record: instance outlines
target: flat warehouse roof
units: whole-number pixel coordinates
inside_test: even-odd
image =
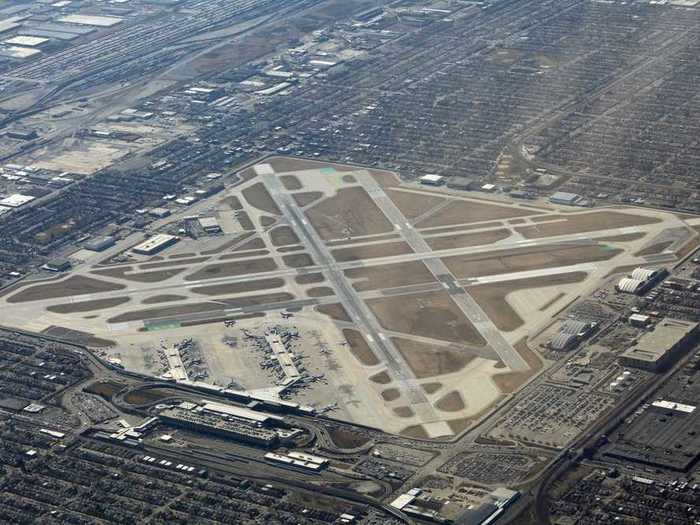
[[[122,22],[122,18],[107,16],[85,15],[73,14],[75,15],[68,15],[57,20],[60,22],[71,23],[96,26],[101,27],[109,27]]]

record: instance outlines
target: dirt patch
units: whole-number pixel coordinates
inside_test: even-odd
[[[413,253],[413,251],[407,243],[403,242],[389,242],[391,243],[364,245],[338,249],[331,251],[337,262],[346,262],[379,257],[386,257]]]
[[[382,397],[385,401],[390,402],[397,400],[400,397],[400,393],[398,389],[394,388],[390,388],[382,391],[381,394]]]
[[[246,239],[253,235],[253,232],[249,232],[238,236],[224,243],[220,246],[214,249],[202,251],[202,255],[211,255],[221,253],[231,248]]]
[[[208,265],[185,277],[185,281],[194,281],[199,280],[234,276],[272,271],[278,268],[273,259],[267,258],[260,258],[234,262],[221,263]]]
[[[348,184],[352,184],[357,182],[357,179],[352,175],[344,175],[341,180],[343,180],[341,181]]]
[[[374,366],[380,364],[379,360],[369,347],[365,339],[359,331],[352,329],[343,329],[343,334],[353,355],[359,362],[365,366]]]
[[[281,213],[278,207],[271,196],[268,191],[262,183],[259,182],[245,189],[241,192],[246,201],[253,207],[257,209],[273,215],[280,215]]]
[[[434,196],[424,193],[415,193],[407,191],[403,191],[394,189],[389,189],[385,193],[408,220],[414,219],[446,201],[444,198]]]
[[[171,295],[163,294],[165,295],[160,295],[149,297],[143,300],[141,304],[155,304],[167,302],[172,302],[185,300],[188,299],[184,296],[176,295]]]
[[[295,283],[302,285],[311,284],[315,284],[326,281],[322,273],[309,273],[307,274],[297,275],[295,278]]]
[[[8,303],[15,303],[74,296],[120,290],[125,288],[125,285],[111,283],[83,276],[72,276],[62,281],[32,286],[25,288],[6,299]]]
[[[469,427],[475,420],[472,418],[459,418],[452,420],[448,420],[447,423],[451,430],[455,435],[459,434]]]
[[[90,312],[103,309],[111,308],[130,301],[130,298],[126,297],[122,297],[118,298],[113,298],[97,300],[78,302],[49,306],[46,309],[51,312],[61,314],[66,314],[82,312]]]
[[[535,212],[518,208],[480,202],[474,201],[454,201],[436,213],[418,222],[416,226],[421,228],[436,227],[457,224],[508,219],[525,216],[534,215]]]
[[[172,261],[153,263],[140,264],[139,267],[140,270],[148,270],[164,268],[180,266],[199,263],[207,261],[210,257],[194,257],[196,258],[181,259]]]
[[[178,268],[156,271],[127,273],[131,269],[128,267],[122,267],[118,268],[114,268],[97,270],[90,272],[93,274],[117,278],[135,282],[146,283],[154,283],[163,281],[175,276],[185,271],[187,268]]]
[[[230,253],[222,255],[219,259],[222,260],[240,259],[244,258],[259,257],[269,255],[269,250],[254,250],[252,251],[244,252],[240,252]]]
[[[343,272],[349,278],[354,280],[353,287],[358,291],[363,291],[403,286],[433,282],[434,278],[423,262],[419,261],[412,261],[410,262],[349,269]]]
[[[298,254],[284,255],[282,258],[284,262],[288,267],[295,268],[301,268],[311,266],[315,264],[311,256],[305,253],[296,253]]]
[[[564,217],[565,220],[516,228],[516,230],[526,238],[531,239],[611,229],[645,225],[661,222],[658,218],[611,211],[602,211],[578,214]]]
[[[388,330],[459,343],[483,346],[485,342],[471,322],[464,315],[445,290],[412,295],[405,295],[368,300],[367,303],[384,327]]]
[[[411,407],[407,406],[400,406],[402,407],[397,407],[393,409],[394,414],[398,416],[398,417],[407,418],[412,417],[416,414],[415,413]]]
[[[393,226],[362,187],[341,188],[335,196],[325,200],[304,211],[320,236],[325,240],[343,237],[377,234],[393,231]]]
[[[448,257],[442,259],[453,274],[458,278],[469,278],[572,265],[576,264],[609,260],[620,254],[622,250],[603,245],[569,246],[559,244],[503,250],[479,254],[471,254]]]
[[[434,406],[438,409],[445,412],[456,412],[465,409],[465,404],[462,397],[458,391],[452,391],[445,395],[435,402]]]
[[[280,287],[284,285],[284,280],[280,278],[272,278],[270,279],[264,279],[235,283],[198,287],[192,288],[191,292],[211,296],[229,294],[233,295],[267,289],[271,289]]]
[[[308,297],[313,298],[326,297],[333,296],[335,293],[333,289],[329,287],[315,287],[307,290]]]
[[[323,197],[323,192],[312,192],[296,193],[292,195],[297,205],[302,208],[309,205]]]
[[[573,272],[562,274],[552,275],[473,286],[468,288],[468,292],[477,302],[499,330],[507,332],[514,330],[524,324],[523,320],[510,306],[506,300],[506,296],[512,292],[520,290],[570,284],[581,282],[588,276],[586,272]]]
[[[384,385],[387,384],[391,383],[391,378],[387,372],[385,371],[384,371],[369,377],[370,381],[374,382],[375,383]]]
[[[493,381],[502,393],[506,394],[515,392],[518,388],[539,371],[542,367],[542,362],[535,352],[530,349],[527,344],[525,338],[514,345],[514,349],[521,355],[530,368],[528,370],[515,372],[508,372],[497,374],[492,377]]]
[[[278,221],[274,218],[269,216],[261,216],[259,219],[261,227],[265,228],[269,227],[273,225]]]
[[[670,246],[672,245],[674,241],[665,241],[652,244],[640,250],[633,255],[638,256],[646,256],[660,254]]]
[[[332,303],[334,304],[321,305],[316,307],[316,311],[320,313],[324,314],[337,321],[344,322],[351,322],[351,319],[344,307],[339,303]]]
[[[328,431],[330,439],[338,448],[345,449],[355,449],[364,446],[371,440],[366,436],[344,428],[333,428]]]
[[[468,234],[457,234],[446,236],[430,238],[426,240],[433,250],[444,250],[456,248],[491,244],[508,238],[511,234],[509,230],[505,229],[496,229],[487,231]]]
[[[454,350],[433,346],[407,339],[393,338],[393,342],[417,378],[422,379],[460,371],[476,357],[464,351]],[[428,385],[437,385],[435,391],[442,385],[438,383],[429,383]],[[427,385],[422,385],[427,390]]]
[[[294,231],[290,226],[280,226],[273,229],[269,232],[271,241],[274,246],[278,246],[293,245],[298,244],[300,240]]]
[[[436,382],[432,382],[430,383],[426,383],[421,385],[424,391],[428,394],[432,394],[436,392],[442,388],[442,383]]]
[[[566,294],[563,292],[561,292],[556,295],[550,300],[541,307],[539,309],[541,312],[546,310],[553,305],[563,298]]]
[[[287,191],[295,191],[303,189],[303,185],[299,179],[299,178],[293,175],[284,175],[279,177],[279,179]]]

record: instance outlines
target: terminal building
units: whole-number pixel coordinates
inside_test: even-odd
[[[622,365],[650,371],[659,371],[668,367],[684,352],[698,341],[698,323],[684,321],[669,318],[665,318],[658,323],[654,330],[643,334],[633,346],[625,351],[619,358]]]
[[[143,255],[153,255],[179,241],[179,237],[166,234],[157,234],[132,248],[132,252]]]

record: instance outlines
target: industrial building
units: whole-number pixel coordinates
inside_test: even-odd
[[[222,231],[221,227],[218,222],[218,220],[214,217],[202,217],[197,220],[201,227],[205,232],[210,234],[219,233]]]
[[[619,292],[640,295],[645,293],[651,288],[657,284],[667,276],[668,272],[665,268],[653,269],[638,267],[629,276],[622,278],[617,284],[615,289]]]
[[[179,237],[166,234],[158,234],[132,248],[132,252],[143,255],[152,255],[174,244],[179,241]]]
[[[563,323],[558,332],[549,343],[551,349],[559,351],[564,351],[572,349],[581,341],[590,335],[596,328],[598,324],[589,322],[569,320]]]
[[[443,185],[446,181],[445,182],[445,177],[435,174],[427,174],[419,178],[419,182],[424,185],[439,186]]]
[[[620,357],[620,361],[623,366],[628,366],[651,371],[659,371],[664,369],[677,359],[680,355],[698,340],[698,323],[689,322],[675,319],[665,318],[656,325],[655,329],[642,335],[635,345],[625,351]]]
[[[290,452],[286,454],[270,453],[266,453],[264,457],[271,462],[278,463],[293,468],[297,468],[304,471],[314,472],[318,472],[327,466],[329,462],[328,459],[300,452]]]
[[[478,180],[472,178],[461,176],[455,176],[457,177],[452,177],[448,180],[447,185],[448,188],[457,190],[466,191],[471,191],[478,190],[481,185]]]
[[[85,249],[97,252],[100,252],[115,245],[117,240],[111,236],[106,236],[91,240],[84,245]]]
[[[69,260],[65,259],[60,259],[56,258],[58,259],[53,259],[47,262],[42,268],[49,271],[56,272],[61,272],[66,271],[71,268],[71,264]]]
[[[564,192],[557,192],[550,196],[549,201],[554,204],[574,206],[578,205],[583,198],[582,196],[574,193]]]

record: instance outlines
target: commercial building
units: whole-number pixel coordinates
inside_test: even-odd
[[[457,190],[466,191],[471,191],[478,190],[481,185],[478,181],[472,178],[460,176],[455,176],[457,177],[452,177],[448,180],[447,185],[448,188]]]
[[[110,236],[100,237],[101,238],[94,239],[88,242],[84,245],[85,249],[97,252],[100,252],[106,249],[115,245],[116,241],[114,237]]]
[[[623,366],[628,366],[651,371],[659,371],[667,367],[698,340],[698,323],[689,322],[675,319],[665,318],[656,325],[655,329],[642,335],[635,345],[625,351],[620,357],[620,361]]]
[[[49,271],[57,272],[61,272],[66,271],[71,268],[71,264],[69,260],[65,259],[52,259],[45,264],[42,268]]]
[[[198,221],[202,229],[206,232],[211,234],[218,233],[222,231],[217,219],[214,217],[200,217]]]
[[[133,253],[145,255],[152,255],[174,244],[179,241],[179,237],[166,234],[158,234],[132,248]]]
[[[564,205],[575,206],[580,203],[583,197],[579,195],[574,193],[564,192],[557,192],[549,197],[550,202],[554,204]]]
[[[171,213],[172,212],[168,209],[166,208],[162,208],[158,207],[160,208],[154,208],[150,210],[149,210],[148,214],[153,217],[161,219],[164,218],[168,217]]]
[[[419,178],[419,182],[424,185],[439,186],[443,185],[446,181],[445,182],[445,177],[435,174],[427,174]]]
[[[665,268],[653,269],[638,267],[629,276],[622,278],[617,284],[615,289],[619,292],[640,295],[645,293],[651,288],[657,284],[667,276],[668,272]]]

